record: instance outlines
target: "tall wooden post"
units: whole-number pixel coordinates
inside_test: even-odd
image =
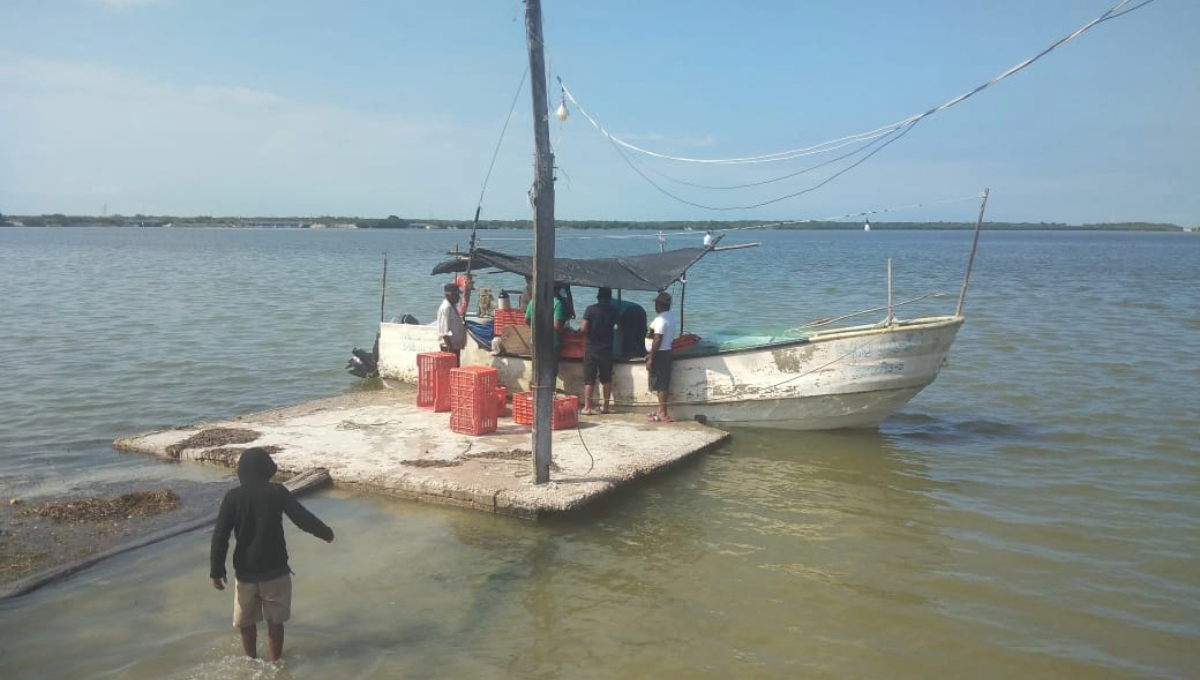
[[[534,312],[532,320],[533,362],[532,386],[533,394],[533,448],[537,484],[548,482],[552,443],[551,433],[556,366],[553,320],[553,294],[555,245],[554,202],[554,158],[550,148],[547,98],[540,0],[526,0],[526,25],[536,153],[535,160],[535,178],[532,191],[534,210],[533,290]]]

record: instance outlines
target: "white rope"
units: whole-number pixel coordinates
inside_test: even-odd
[[[613,143],[631,151],[664,160],[702,164],[743,164],[777,162],[819,153],[823,153],[886,136],[913,125],[919,121],[962,102],[981,91],[1013,75],[1102,22],[1121,16],[1149,4],[1152,0],[1143,0],[1138,4],[1123,11],[1119,11],[1134,0],[1121,0],[1115,6],[1033,56],[1008,69],[990,80],[938,106],[895,123],[869,131],[832,140],[804,148],[749,157],[718,159],[707,159],[676,156],[649,150],[624,141],[610,132],[587,112],[559,79],[563,94],[596,129]]]
[[[559,84],[566,99],[605,137],[615,144],[635,152],[659,159],[665,160],[703,164],[744,164],[781,161],[834,150],[858,143],[872,140],[894,132],[914,119],[911,119],[875,130],[828,141],[806,148],[751,157],[723,159],[705,159],[682,157],[656,152],[637,146],[623,140],[610,132],[588,113],[559,78]]]

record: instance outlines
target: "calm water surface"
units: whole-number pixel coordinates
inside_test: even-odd
[[[0,606],[0,658],[12,678],[881,678],[1195,678],[1200,664],[1200,469],[1195,396],[1200,380],[1200,237],[1184,234],[984,232],[966,306],[968,319],[939,379],[877,432],[786,435],[737,429],[730,446],[568,518],[533,523],[332,490],[305,501],[339,533],[332,546],[290,531],[297,595],[282,668],[240,660],[228,594],[213,591],[207,580],[207,533],[193,533],[104,563],[65,582]],[[0,499],[86,492],[112,484],[203,484],[218,494],[232,483],[226,471],[112,452],[108,443],[119,436],[363,389],[341,369],[352,345],[370,345],[379,316],[381,253],[389,253],[386,314],[432,319],[441,281],[426,274],[449,247],[466,247],[467,232],[69,229],[4,229],[0,239]],[[762,248],[721,254],[694,268],[686,292],[685,324],[691,331],[783,328],[886,303],[888,257],[897,301],[938,290],[951,295],[930,306],[902,307],[899,316],[953,309],[971,239],[968,232],[744,232],[725,242],[762,240]],[[598,237],[562,232],[559,254],[638,252],[658,247],[652,235],[629,232]],[[528,251],[528,233],[489,232],[488,247]]]

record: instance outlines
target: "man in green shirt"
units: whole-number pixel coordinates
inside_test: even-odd
[[[556,285],[553,300],[553,312],[554,342],[555,354],[557,357],[557,351],[559,347],[562,333],[565,328],[567,317],[566,308],[564,304],[565,288]],[[525,319],[527,324],[532,326],[533,312],[533,302],[532,295],[525,311]]]

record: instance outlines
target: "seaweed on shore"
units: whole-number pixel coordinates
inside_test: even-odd
[[[180,442],[167,446],[165,450],[168,455],[176,459],[180,458],[182,451],[191,448],[204,448],[226,446],[233,444],[246,444],[257,440],[261,435],[258,431],[241,428],[210,428],[201,431]]]
[[[179,507],[180,499],[177,493],[169,488],[149,491],[137,491],[114,497],[98,497],[75,499],[38,505],[21,510],[17,514],[23,517],[37,516],[53,520],[57,523],[72,522],[92,522],[125,519],[136,517],[149,517],[174,510]]]

